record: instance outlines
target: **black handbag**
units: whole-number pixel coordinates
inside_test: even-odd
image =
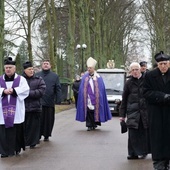
[[[125,121],[121,121],[120,123],[121,127],[121,133],[126,133],[127,131],[127,126]]]

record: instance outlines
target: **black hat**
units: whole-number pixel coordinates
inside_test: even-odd
[[[168,55],[164,54],[163,50],[162,52],[161,50],[159,54],[158,52],[155,56],[155,60],[158,62],[163,61],[168,61],[170,58]]]
[[[26,61],[28,62],[23,63],[23,68],[26,69],[29,67],[33,67],[31,62],[30,61]]]
[[[139,63],[141,67],[147,65],[147,62],[146,61],[142,61]]]
[[[16,62],[14,61],[12,61],[12,57],[9,57],[4,60],[4,65],[15,65]]]

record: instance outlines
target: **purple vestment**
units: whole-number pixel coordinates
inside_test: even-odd
[[[5,125],[6,128],[13,127],[14,123],[15,112],[16,108],[16,99],[17,101],[16,97],[15,97],[11,95],[10,94],[9,102],[8,99],[8,95],[4,95],[6,96],[3,96],[2,101],[2,107],[4,119]],[[12,88],[18,87],[19,85],[20,80],[20,76],[18,76],[18,77],[14,79],[13,83]],[[7,88],[5,80],[4,81],[3,76],[1,76],[0,79],[0,83],[1,87],[5,88],[5,89]]]
[[[95,76],[94,80],[93,78],[94,86],[94,95],[90,95],[92,96],[90,98],[94,101],[92,101],[95,107],[94,112],[95,121],[98,122],[105,122],[111,119],[112,117],[108,104],[105,88],[105,86],[102,77],[98,76]],[[89,73],[86,73],[82,78],[81,83],[79,89],[79,94],[78,99],[76,116],[76,120],[79,121],[83,122],[86,121],[87,105],[87,100],[89,91],[91,94],[91,89],[89,89]],[[95,99],[93,98],[95,95]]]

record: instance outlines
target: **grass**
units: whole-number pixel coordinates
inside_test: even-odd
[[[75,104],[73,103],[69,104],[67,104],[55,105],[55,112],[57,113],[67,110],[71,109],[75,107]]]

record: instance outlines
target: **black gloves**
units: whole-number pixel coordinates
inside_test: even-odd
[[[164,102],[166,102],[170,101],[170,94],[165,94],[164,98]]]

